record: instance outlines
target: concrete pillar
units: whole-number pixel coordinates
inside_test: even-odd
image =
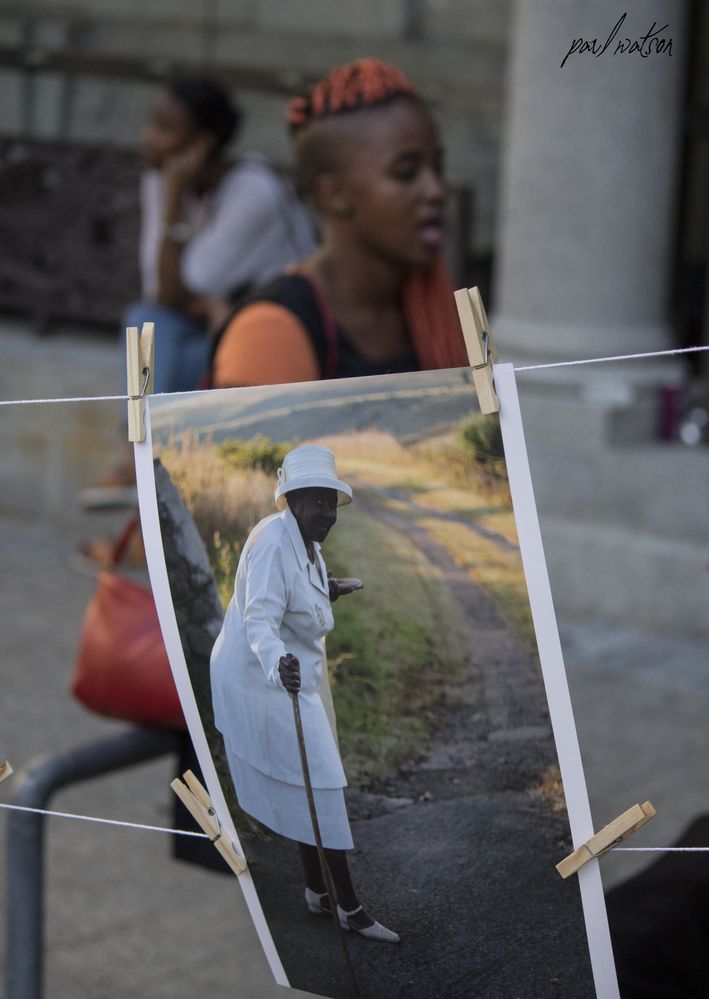
[[[616,0],[517,0],[513,23],[506,140],[493,329],[502,358],[516,362],[567,359],[656,350],[669,346],[668,297],[678,176],[680,105],[686,54],[684,43],[685,7],[683,0],[648,0],[620,6]],[[655,21],[655,34],[641,48],[646,55],[617,49],[646,35]],[[561,64],[575,39],[597,44],[570,54],[562,68]],[[604,52],[600,52],[626,9],[627,15]]]

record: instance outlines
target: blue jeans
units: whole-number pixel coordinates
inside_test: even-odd
[[[124,326],[136,326],[140,329],[144,322],[153,322],[155,326],[155,366],[153,392],[180,392],[195,389],[208,369],[210,353],[210,342],[206,326],[203,322],[156,303],[138,302],[128,307],[124,316]]]

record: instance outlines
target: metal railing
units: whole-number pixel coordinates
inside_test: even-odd
[[[11,811],[8,820],[6,855],[6,920],[5,999],[41,999],[43,986],[44,886],[44,850],[45,818],[42,814]],[[177,750],[178,736],[173,732],[142,728],[132,728],[117,735],[82,745],[52,756],[41,757],[30,763],[15,776],[15,804],[33,808],[46,808],[55,792],[64,787],[157,758]]]

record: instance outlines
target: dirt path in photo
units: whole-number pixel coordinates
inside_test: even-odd
[[[437,509],[418,502],[404,493],[392,488],[376,488],[376,493],[383,498],[395,501],[406,506],[410,519],[421,517],[439,520],[449,523],[458,523],[472,530],[484,538],[494,543],[505,552],[519,552],[519,546],[500,533],[482,524],[470,515]],[[362,494],[358,492],[358,506],[362,506]],[[367,487],[370,492],[374,491],[370,483]],[[368,508],[371,512],[371,503]]]
[[[359,495],[358,506],[393,530],[404,534],[442,574],[451,594],[463,610],[469,638],[468,670],[447,691],[448,708],[445,727],[436,736],[436,747],[422,767],[423,771],[446,776],[446,771],[467,768],[467,783],[472,790],[485,786],[508,786],[511,778],[516,788],[527,787],[530,776],[524,763],[529,760],[529,743],[537,744],[533,764],[535,771],[542,759],[552,763],[554,758],[543,682],[536,658],[524,651],[500,616],[485,590],[471,579],[469,572],[457,563],[447,550],[415,518],[423,510],[429,515],[427,508],[404,500],[415,517],[387,509]],[[479,760],[481,753],[485,760],[479,774],[470,774],[470,762]],[[456,516],[441,514],[446,518],[479,529],[480,525]],[[515,549],[508,540],[497,534],[496,543],[505,550]],[[513,758],[509,767],[507,756]]]
[[[363,792],[347,791],[356,849],[350,861],[359,894],[372,914],[401,934],[401,945],[383,945],[348,934],[350,951],[364,997],[383,999],[591,999],[593,991],[577,885],[562,882],[553,866],[570,848],[565,814],[553,810],[551,802],[533,790],[556,760],[540,670],[535,657],[522,649],[485,592],[415,518],[431,512],[397,494],[413,515],[393,510],[358,492],[358,507],[407,538],[438,569],[465,616],[469,648],[464,673],[446,685],[444,708],[425,759],[410,761]],[[338,998],[350,995],[342,960],[330,921],[304,912],[300,867],[294,846],[274,836],[248,848],[254,879],[286,971],[294,987]]]

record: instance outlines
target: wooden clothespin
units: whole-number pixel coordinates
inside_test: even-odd
[[[216,811],[207,791],[196,777],[192,771],[188,770],[183,775],[185,784],[178,778],[172,781],[170,786],[212,842],[233,871],[237,876],[245,872],[247,867],[244,857],[237,853],[232,844],[226,840]]]
[[[154,323],[145,322],[142,327],[142,333],[135,327],[126,327],[128,403],[128,436],[130,442],[141,442],[145,440],[146,434],[144,418],[145,410],[145,395],[152,391],[154,376]]]
[[[463,332],[481,413],[488,414],[499,412],[500,403],[494,388],[492,364],[497,360],[486,314],[478,288],[462,289],[455,291],[454,295]]]
[[[5,762],[0,763],[0,783],[9,777],[10,777],[13,772],[13,769],[11,765],[8,761],[3,761]]]
[[[575,873],[590,860],[598,857],[627,838],[640,828],[656,815],[656,810],[650,801],[646,801],[642,805],[636,804],[605,826],[589,840],[555,866],[562,878],[566,878]]]

